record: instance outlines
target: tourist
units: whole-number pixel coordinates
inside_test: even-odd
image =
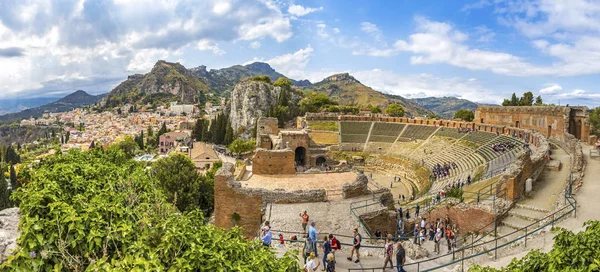
[[[472,176],[468,175],[467,180],[467,184],[470,185],[471,183],[471,177]]]
[[[446,229],[445,232],[446,236],[447,244],[448,253],[451,253],[451,240],[453,239],[452,230],[450,226],[451,225],[446,225]]]
[[[268,232],[270,231],[271,227],[270,228],[270,223],[269,221],[265,221],[263,228],[261,228],[261,236],[263,236]]]
[[[440,250],[440,245],[442,238],[442,232],[440,228],[439,227],[436,231],[435,238],[434,253],[437,253],[439,256]]]
[[[401,206],[398,210],[399,212],[399,217],[400,219],[403,218],[403,210]]]
[[[420,234],[419,229],[419,225],[417,224],[415,224],[413,231],[413,243],[419,245],[420,245],[419,232]]]
[[[419,216],[419,212],[420,208],[418,202],[415,207],[415,217],[418,217]]]
[[[393,182],[390,182],[390,188],[393,188]]]
[[[305,271],[310,272],[317,272],[320,265],[320,263],[313,252],[311,252],[304,267]]]
[[[434,240],[435,230],[434,222],[430,222],[429,225],[429,240],[432,241]]]
[[[398,244],[396,254],[397,271],[400,272],[406,272],[403,268],[404,265],[406,260],[405,259],[405,251],[400,241]]]
[[[393,263],[392,259],[393,251],[393,245],[391,240],[391,236],[387,236],[386,239],[384,247],[384,260],[385,258],[383,269],[384,267],[384,271],[389,261],[390,265],[390,266],[393,270]]]
[[[452,236],[453,234],[452,247],[455,248],[456,248],[456,238],[458,234],[458,228],[456,224],[454,224],[452,228]]]
[[[283,248],[285,243],[283,235],[279,232],[277,233],[279,234],[277,234],[279,238],[280,243],[279,246],[281,248]]]
[[[324,236],[323,238],[323,242],[324,241],[322,246],[323,252],[323,262],[324,266],[323,269],[324,271],[327,267],[327,257],[330,252],[331,254],[332,249],[330,241],[328,240],[328,236]]]
[[[427,229],[426,228],[426,218],[423,217],[420,224],[420,228],[423,230]]]
[[[317,236],[318,232],[315,227],[315,223],[313,220],[310,225],[308,229],[309,239],[310,237],[312,244],[313,242],[313,249],[316,257],[317,256],[318,258],[317,243]]]
[[[331,242],[331,249],[333,250],[332,253],[334,253],[334,255],[337,250],[341,250],[341,245],[339,241],[337,239],[333,234],[329,234],[329,239]]]
[[[436,197],[437,204],[438,203],[440,203],[441,198],[441,194],[439,191]]]
[[[335,266],[336,262],[335,259],[334,254],[330,253],[327,255],[326,270],[328,272],[335,272]]]
[[[302,219],[302,227],[304,232],[306,232],[306,228],[309,220],[309,214],[308,216],[307,211],[304,211],[304,213],[299,214]]]
[[[263,244],[263,246],[269,247],[271,245],[272,235],[271,231],[269,230],[270,231],[266,231],[264,235],[260,238],[262,240]]]
[[[355,252],[356,252],[356,259],[355,263],[359,263],[360,261],[360,251],[362,236],[358,233],[358,229],[356,227],[354,230],[354,238],[351,254],[347,259],[351,262]]]
[[[314,256],[313,248],[312,243],[309,237],[307,237],[306,241],[305,239],[305,244],[302,251],[302,255],[304,259],[304,263],[306,264],[308,260],[308,258],[311,254]]]
[[[410,217],[410,210],[408,207],[405,214],[406,215],[406,219],[409,219]]]
[[[423,228],[421,228],[419,236],[420,238],[420,243],[421,245],[424,244],[424,243],[426,240],[425,236],[426,237],[425,229]]]

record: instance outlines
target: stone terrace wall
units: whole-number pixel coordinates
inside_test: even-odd
[[[342,190],[342,195],[343,199],[356,197],[359,196],[365,195],[370,193],[370,190],[368,188],[368,178],[364,175],[358,175],[355,181],[351,183],[347,183],[343,185]]]
[[[268,150],[260,148],[256,150],[256,152],[252,159],[253,167],[252,166],[253,173],[258,175],[262,174],[266,175],[281,174],[295,174],[294,159],[294,151],[288,149],[278,150]]]
[[[286,191],[282,189],[276,189],[272,191],[263,190],[263,201],[269,203],[285,204],[290,203],[296,203],[319,202],[323,202],[327,201],[327,197],[325,189],[306,190]]]

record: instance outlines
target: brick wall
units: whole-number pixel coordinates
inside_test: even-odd
[[[225,163],[222,168],[218,170],[215,176],[214,191],[214,205],[215,225],[222,228],[229,229],[235,226],[241,226],[244,230],[244,235],[249,238],[256,237],[256,232],[260,227],[262,220],[262,192],[259,190],[246,190],[241,188],[241,184],[233,179],[233,174],[234,166],[229,163]],[[234,213],[239,214],[239,220],[234,220]]]
[[[255,154],[252,159],[253,167],[253,174],[263,174],[267,175],[278,174],[295,174],[294,159],[294,152],[288,149],[280,150],[273,150],[257,149]]]

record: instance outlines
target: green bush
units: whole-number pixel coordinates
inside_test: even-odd
[[[508,266],[498,269],[476,265],[468,270],[472,272],[518,271],[600,271],[600,221],[588,221],[584,223],[585,230],[578,233],[574,233],[565,229],[561,228],[554,230],[559,233],[554,237],[554,244],[553,249],[546,253],[541,252],[537,249],[530,252],[523,258],[519,260],[514,258]]]
[[[457,187],[452,187],[446,192],[446,196],[456,198],[461,200],[463,199],[462,197],[464,192],[461,188]]]
[[[151,176],[143,164],[130,159],[122,150],[114,149],[104,152],[100,148],[87,152],[74,151],[43,160],[29,172],[23,186],[12,197],[19,201],[22,216],[20,224],[21,232],[16,253],[0,266],[0,271],[81,271],[85,270],[96,271],[298,271],[297,261],[289,254],[279,259],[259,242],[251,242],[242,237],[240,228],[235,228],[228,232],[214,226],[205,224],[203,214],[197,211],[181,213],[172,204],[167,202],[157,180]]]
[[[265,76],[255,76],[250,78],[251,81],[257,81],[266,83],[271,84],[272,82],[271,78],[269,76],[263,75]]]

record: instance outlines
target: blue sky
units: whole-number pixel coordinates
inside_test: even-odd
[[[0,98],[44,96],[60,96],[80,88],[94,94],[108,92],[130,74],[148,72],[158,59],[177,61],[188,67],[203,65],[213,69],[258,61],[267,62],[280,72],[294,79],[308,79],[314,82],[334,73],[349,72],[362,82],[378,90],[411,98],[431,96],[454,96],[485,103],[499,103],[514,92],[518,94],[529,91],[542,96],[547,103],[595,106],[600,106],[600,92],[596,87],[600,81],[600,2],[580,0],[559,1],[541,0],[407,1],[240,1],[130,0],[96,1],[28,1],[6,0],[0,2]]]

